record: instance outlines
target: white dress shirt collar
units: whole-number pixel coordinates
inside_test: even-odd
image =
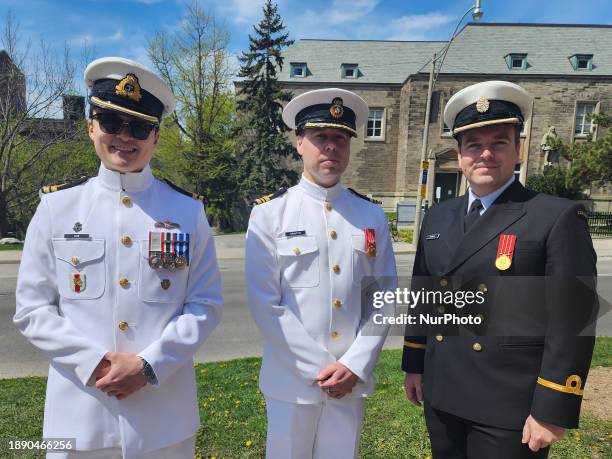
[[[514,173],[511,178],[501,187],[489,194],[481,197],[476,195],[470,187],[468,190],[469,197],[467,209],[466,213],[470,208],[472,204],[476,199],[480,199],[482,204],[483,208],[480,213],[482,215],[493,203],[501,194],[504,191],[514,182],[515,178]]]
[[[341,193],[342,189],[340,181],[331,187],[327,188],[316,184],[307,179],[303,174],[299,183],[299,187],[307,194],[315,199],[323,201],[329,201],[337,197]]]
[[[100,165],[98,176],[100,182],[106,187],[112,190],[119,191],[137,192],[144,191],[152,185],[154,177],[148,164],[141,172],[129,173],[122,173],[109,170],[102,163]]]

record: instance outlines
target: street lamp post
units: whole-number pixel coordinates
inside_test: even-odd
[[[431,61],[425,118],[424,124],[422,146],[420,166],[419,181],[417,189],[417,194],[413,235],[413,245],[415,249],[418,245],[420,228],[422,217],[422,201],[426,194],[427,176],[430,172],[428,168],[429,164],[427,160],[428,139],[429,135],[429,122],[432,96],[434,87],[449,49],[456,35],[461,24],[467,15],[471,12],[473,20],[478,21],[483,16],[483,12],[481,8],[481,0],[475,0],[475,4],[468,9],[462,16],[457,24],[451,37],[439,57],[435,52]]]

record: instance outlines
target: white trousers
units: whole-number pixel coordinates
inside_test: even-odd
[[[328,459],[332,457],[336,459],[353,459],[357,457],[362,423],[363,423],[365,399],[361,397],[346,399],[329,399],[321,403],[313,404],[301,404],[279,401],[266,397],[268,424],[268,429],[266,447],[266,459]]]
[[[47,459],[146,459],[193,459],[195,454],[195,447],[196,437],[194,436],[183,441],[163,448],[150,451],[142,454],[132,455],[127,458],[123,458],[121,447],[106,448],[94,450],[59,453],[47,453]]]

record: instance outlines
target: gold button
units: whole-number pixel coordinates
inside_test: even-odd
[[[488,290],[487,285],[483,283],[482,283],[478,285],[478,291],[486,293]]]
[[[333,265],[332,269],[334,273],[338,274],[340,271],[340,266],[338,264],[334,264],[336,265]]]
[[[445,308],[444,305],[438,305],[437,307],[437,311],[441,314],[445,312]]]
[[[301,254],[299,253],[301,253],[299,248],[295,248],[294,247],[293,252],[296,256],[299,255]]]
[[[328,202],[325,203],[325,208],[329,211],[333,210],[332,209],[332,204]]]
[[[448,280],[444,278],[442,278],[439,283],[442,287],[446,287],[448,284]]]
[[[336,331],[332,331],[331,334],[331,338],[333,339],[337,339],[339,337],[339,333]]]
[[[121,198],[121,202],[126,206],[130,206],[132,202],[131,198],[129,196],[125,195]]]
[[[121,331],[127,331],[129,327],[128,323],[124,321],[120,321],[122,322],[119,322],[118,326]]]
[[[335,240],[337,238],[337,234],[335,230],[334,232],[333,229],[330,233],[330,237]]]
[[[438,333],[435,337],[435,338],[438,342],[442,342],[444,339],[443,335],[439,334]]]
[[[124,246],[128,246],[131,245],[132,241],[130,237],[126,235],[125,235],[121,237],[121,242]]]
[[[130,285],[128,284],[130,283],[128,279],[124,277],[123,277],[119,279],[119,282],[120,286],[125,288]]]
[[[334,306],[337,308],[341,308],[342,306],[342,301],[340,299],[336,299],[334,302]]]
[[[81,262],[80,261],[78,257],[76,256],[72,256],[71,259],[71,263],[76,266],[77,265]]]
[[[482,350],[482,347],[480,343],[474,343],[473,346],[472,345],[474,351],[479,352]]]

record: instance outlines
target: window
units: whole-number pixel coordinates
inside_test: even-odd
[[[515,166],[514,173],[514,175],[516,179],[516,181],[519,181],[520,179],[521,167],[521,163],[517,163]]]
[[[380,140],[384,139],[384,109],[370,109],[369,112],[367,125],[366,130],[366,138],[371,139],[375,139]]]
[[[443,125],[442,130],[442,135],[451,135],[452,133],[452,132],[451,128],[448,127],[445,122],[442,122]]]
[[[528,68],[527,60],[527,54],[522,54],[512,53],[505,56],[505,59],[509,69],[512,70],[523,70]]]
[[[592,120],[587,120],[587,115],[595,112],[596,103],[591,102],[578,102],[576,107],[575,129],[574,133],[576,137],[583,137],[593,132],[593,124]]]
[[[341,67],[341,77],[344,78],[356,78],[360,75],[359,74],[358,64],[342,64]]]
[[[307,64],[305,63],[290,63],[291,78],[292,77],[305,77],[307,74]]]
[[[574,70],[593,70],[593,54],[576,54],[569,57],[570,62]]]

